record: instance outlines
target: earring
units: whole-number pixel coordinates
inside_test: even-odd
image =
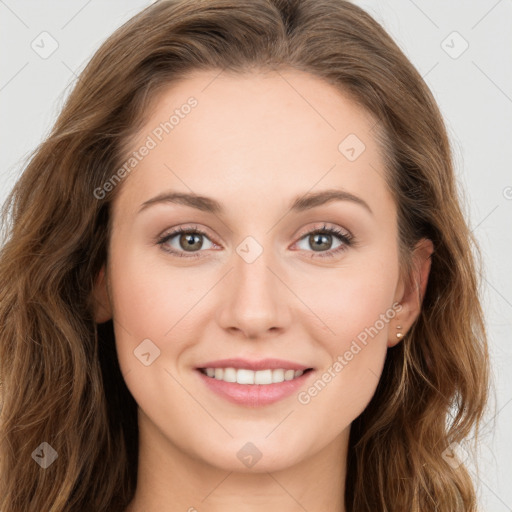
[[[397,332],[396,335],[397,338],[400,339],[403,337],[403,333],[399,332]],[[397,330],[403,329],[401,325],[397,325]]]

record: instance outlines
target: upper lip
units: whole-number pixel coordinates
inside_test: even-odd
[[[258,360],[251,360],[240,358],[231,358],[227,359],[224,359],[207,362],[197,368],[226,368],[231,367],[237,369],[263,370],[266,369],[282,369],[305,370],[311,368],[310,367],[293,362],[280,359],[270,358]]]

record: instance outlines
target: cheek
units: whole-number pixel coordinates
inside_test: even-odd
[[[309,295],[323,323],[311,322],[303,324],[327,356],[324,364],[308,387],[302,390],[297,399],[305,414],[313,414],[322,425],[322,431],[327,437],[336,435],[341,429],[346,427],[363,412],[374,394],[381,376],[386,355],[390,324],[396,316],[397,309],[393,307],[393,280],[377,276],[376,268],[367,267],[366,272],[356,273],[347,273],[340,281],[341,285],[328,293],[320,293],[320,285]],[[315,425],[310,425],[310,429],[315,429]]]
[[[183,309],[184,305],[189,304],[198,293],[193,279],[183,279],[183,274],[186,270],[173,269],[161,263],[155,263],[154,259],[149,258],[140,251],[134,250],[123,253],[122,257],[117,258],[114,252],[111,276],[114,303],[116,314],[116,320],[135,336],[149,336],[149,332],[161,338],[184,313]]]
[[[308,282],[302,283],[300,292],[316,317],[309,315],[302,325],[328,356],[313,387],[307,388],[298,402],[306,405],[314,402],[319,409],[330,408],[335,416],[342,420],[353,419],[362,412],[372,397],[380,378],[387,350],[387,343],[391,323],[399,310],[393,306],[398,267],[390,251],[390,258],[371,258],[364,262],[339,268],[334,278],[332,273],[323,277],[319,274]]]
[[[346,352],[337,356],[329,366],[319,371],[316,379],[311,381],[309,386],[302,390],[297,398],[301,408],[300,415],[306,419],[309,415],[315,417],[318,424],[309,424],[309,428],[313,431],[319,428],[326,438],[333,438],[341,431],[349,426],[366,408],[374,394],[380,379],[385,358],[386,350],[384,344],[375,344],[373,339],[366,346],[360,343],[352,345]]]
[[[326,334],[322,338],[323,343],[328,345],[330,354],[334,356],[345,350],[352,340],[357,337],[364,338],[364,334],[369,328],[377,339],[386,339],[390,320],[396,315],[392,307],[396,286],[397,271],[392,261],[384,272],[380,261],[367,261],[365,265],[351,265],[323,274],[318,273],[297,284],[298,295],[304,299],[317,321],[305,323],[306,328],[310,326],[311,338],[316,338],[313,328]],[[379,332],[375,334],[374,326]]]
[[[165,370],[170,369],[173,361],[177,361],[189,341],[184,331],[188,317],[184,317],[199,300],[200,294],[193,282],[184,278],[188,270],[172,269],[161,262],[157,265],[145,254],[135,249],[128,249],[121,251],[112,250],[112,263],[110,271],[111,294],[115,313],[114,331],[119,364],[127,386],[141,409],[154,418],[161,414],[162,425],[174,422],[182,404],[187,404],[189,399]],[[168,400],[176,405],[159,413],[162,408],[163,390],[169,390],[173,397]]]
[[[203,306],[208,303],[204,296],[215,280],[211,270],[194,266],[182,267],[166,263],[165,257],[149,255],[147,249],[127,248],[122,251],[112,250],[111,280],[111,292],[115,315],[114,329],[119,362],[124,375],[131,373],[130,377],[134,387],[140,387],[142,383],[136,379],[148,374],[149,368],[142,365],[136,357],[138,353],[145,354],[148,350],[157,355],[151,368],[167,368],[179,366],[182,357],[198,337],[190,335],[198,330],[202,319],[213,316],[214,309],[210,308],[206,314],[203,310]],[[150,386],[150,382],[145,382],[144,386]],[[152,390],[158,395],[158,388]]]
[[[161,277],[137,251],[126,246],[122,250],[123,243],[118,243],[111,251],[110,280],[111,299],[113,304],[115,339],[120,367],[125,377],[130,373],[133,380],[133,375],[140,377],[151,368],[147,368],[141,360],[137,360],[137,354],[151,353],[151,367],[159,367],[163,359],[158,359],[163,350],[164,334],[174,325],[172,304],[179,303],[179,290],[170,283],[163,282]],[[145,350],[138,349],[144,346]],[[149,344],[146,340],[152,340]]]

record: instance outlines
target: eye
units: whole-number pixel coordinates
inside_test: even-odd
[[[313,248],[313,252],[318,254],[311,254],[311,258],[320,257],[333,257],[344,251],[353,244],[353,237],[349,232],[343,231],[337,227],[329,227],[324,224],[322,228],[316,229],[307,233],[303,236],[299,242],[305,241],[305,245],[309,245]],[[332,238],[337,238],[341,242],[334,248],[332,248],[333,243]],[[299,248],[307,250],[307,248],[301,247]]]
[[[198,250],[204,248],[203,239],[206,238],[209,240],[206,233],[196,227],[192,228],[186,228],[180,227],[166,234],[157,240],[157,244],[162,247],[162,249],[179,257],[187,257],[192,258],[201,256],[196,252],[202,252]],[[175,238],[177,239],[174,244],[168,244]],[[211,246],[213,246],[212,242],[210,241]],[[178,247],[176,249],[176,243]],[[207,249],[212,247],[206,247]]]
[[[161,246],[163,250],[179,257],[183,257],[192,258],[201,257],[201,249],[205,249],[203,242],[205,238],[209,241],[210,246],[205,247],[208,249],[216,246],[209,239],[205,232],[196,227],[179,227],[157,239],[157,244]],[[348,231],[343,231],[337,227],[329,227],[324,224],[323,227],[307,232],[301,237],[298,243],[299,245],[302,241],[314,248],[310,258],[323,257],[334,257],[354,244],[353,237]],[[339,240],[338,246],[332,248],[333,243],[332,241],[333,237]],[[299,248],[307,251],[307,248],[301,247]]]

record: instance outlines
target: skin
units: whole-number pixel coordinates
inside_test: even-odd
[[[396,208],[385,182],[383,158],[372,131],[376,120],[329,84],[304,72],[286,71],[237,75],[208,71],[196,72],[160,95],[145,127],[138,133],[131,149],[138,150],[155,128],[193,95],[199,103],[126,177],[113,206],[113,231],[109,248],[109,261],[99,274],[95,290],[97,323],[113,318],[119,362],[127,386],[137,402],[140,443],[137,491],[127,511],[299,511],[343,510],[348,439],[351,422],[365,409],[376,389],[388,348],[398,343],[397,324],[405,335],[418,315],[429,272],[432,243],[424,239],[414,252],[415,270],[410,286],[400,278]],[[274,404],[254,408],[232,404],[208,389],[194,370],[203,362],[229,357],[286,359],[315,368],[301,390],[307,390],[367,327],[371,326],[398,301],[402,308],[308,404],[301,404],[294,394]],[[180,204],[160,203],[138,212],[142,203],[165,191],[192,192],[217,199],[226,211],[217,215]],[[333,201],[302,212],[289,211],[293,198],[326,189],[343,189],[366,201],[372,213],[353,201]],[[194,252],[187,252],[178,234],[166,245],[186,256],[172,256],[154,241],[178,226],[205,230]],[[308,234],[325,224],[352,233],[354,243],[332,257],[321,257],[344,243],[333,234],[317,252]],[[337,147],[351,133],[365,143],[365,150],[352,162]],[[161,354],[147,367],[133,353],[143,339],[151,339]],[[250,235],[264,251],[250,264],[237,253],[237,247]],[[251,468],[242,464],[236,454],[249,441],[263,454]],[[203,257],[187,258],[198,252]]]

